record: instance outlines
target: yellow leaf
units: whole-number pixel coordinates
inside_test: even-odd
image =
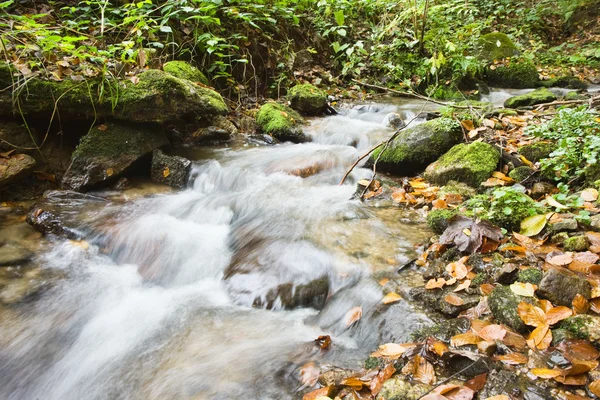
[[[541,308],[537,307],[525,302],[521,302],[516,309],[518,314],[525,324],[536,327],[542,326],[546,324],[546,317],[544,312]]]
[[[470,345],[477,344],[483,340],[480,337],[472,332],[465,332],[467,333],[455,335],[451,339],[451,345],[454,347],[458,347],[466,345]]]
[[[383,301],[384,304],[389,304],[397,302],[403,298],[395,292],[391,292],[387,294],[386,294],[382,301]]]
[[[444,302],[445,301],[450,304],[456,306],[460,306],[464,304],[464,300],[458,296],[454,294],[450,293],[451,294],[447,294],[444,298]]]
[[[544,368],[532,368],[530,372],[532,373],[536,376],[543,379],[551,379],[560,375],[562,375],[560,371]]]
[[[163,170],[163,177],[165,178],[169,176],[170,175],[170,171],[169,167],[165,167]]]
[[[510,285],[510,287],[511,291],[516,294],[520,296],[528,297],[532,297],[534,296],[535,288],[533,284],[529,283],[516,282]]]
[[[600,379],[599,379],[589,384],[589,390],[595,395],[599,397],[600,397]],[[599,122],[600,122],[600,118],[595,119]]]
[[[106,171],[106,175],[109,177],[113,175],[114,173],[114,172],[113,168],[108,168]]]
[[[358,306],[351,309],[346,313],[345,318],[345,323],[348,328],[357,322],[362,318],[362,307]]]

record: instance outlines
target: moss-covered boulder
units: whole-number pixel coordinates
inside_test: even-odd
[[[431,182],[439,185],[443,185],[453,180],[465,183],[476,187],[492,175],[496,168],[500,159],[500,154],[494,147],[486,143],[480,142],[476,142],[469,144],[458,144],[451,149],[436,161],[428,166],[424,175],[425,179]]]
[[[209,84],[208,80],[204,74],[197,68],[184,61],[169,61],[163,65],[163,70],[173,76],[177,78],[188,80],[192,82],[198,82],[207,85]]]
[[[563,243],[563,247],[565,251],[578,252],[582,252],[587,251],[590,245],[588,240],[585,236],[576,236],[566,239]]]
[[[545,158],[548,158],[553,151],[555,150],[556,146],[553,142],[538,142],[534,143],[520,147],[518,151],[520,155],[524,156],[528,160],[535,163]]]
[[[527,166],[521,166],[511,170],[509,174],[509,177],[515,181],[520,183],[532,177],[535,171],[535,170]]]
[[[477,191],[472,187],[462,182],[452,180],[445,184],[438,192],[438,196],[441,198],[445,198],[452,195],[458,195],[464,200],[468,199],[477,195]]]
[[[160,129],[143,126],[134,126],[121,123],[107,123],[92,128],[88,134],[83,137],[73,154],[70,166],[63,177],[62,184],[64,188],[79,191],[92,187],[108,180],[112,180],[125,170],[134,162],[143,156],[168,143],[166,136]]]
[[[576,77],[572,76],[561,76],[563,77],[554,78],[543,81],[541,81],[539,85],[547,88],[556,87],[574,89],[587,89],[588,85],[580,79]]]
[[[497,286],[490,294],[488,297],[488,305],[495,319],[504,324],[519,332],[523,332],[527,331],[527,327],[518,314],[517,309],[520,302],[526,299],[514,293],[509,286]]]
[[[437,210],[433,210],[428,213],[426,220],[428,225],[435,233],[442,234],[449,225],[449,220],[453,217],[458,214],[458,211],[454,209],[439,209]]]
[[[587,100],[588,98],[588,96],[578,93],[580,92],[574,91],[570,91],[564,96],[563,100],[568,101],[572,101]]]
[[[288,99],[292,108],[305,115],[316,115],[320,114],[325,110],[327,103],[327,94],[323,91],[310,84],[301,84],[293,87],[288,91],[287,96]]]
[[[487,82],[492,86],[504,88],[513,88],[517,89],[534,88],[538,86],[539,78],[538,72],[534,64],[529,61],[523,61],[519,62],[512,62],[507,65],[493,66],[489,68],[486,73],[487,77]]]
[[[390,144],[380,157],[381,147],[372,153],[371,160],[379,158],[378,169],[405,175],[421,172],[424,168],[454,146],[462,141],[463,137],[460,124],[451,118],[437,118],[401,132]]]
[[[478,41],[479,55],[480,58],[490,61],[499,60],[510,57],[517,56],[519,51],[514,43],[506,34],[499,32],[494,32],[481,36]]]
[[[517,108],[522,107],[533,106],[538,104],[549,103],[557,99],[556,95],[547,89],[545,88],[541,88],[535,90],[530,93],[525,94],[511,97],[505,101],[504,106],[508,108]]]
[[[539,284],[543,277],[543,273],[541,270],[534,268],[527,268],[519,271],[517,277],[518,282],[524,282],[534,284],[536,285]]]
[[[288,141],[299,143],[307,141],[307,138],[303,132],[302,127],[304,120],[296,111],[286,106],[274,102],[270,102],[263,105],[257,113],[256,120],[259,131],[269,135],[283,142]]]
[[[560,327],[571,333],[576,338],[589,340],[594,343],[600,342],[600,317],[589,315],[576,315],[566,319],[561,323]]]

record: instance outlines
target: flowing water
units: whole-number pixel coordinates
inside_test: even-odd
[[[406,212],[387,201],[372,201],[365,204],[353,199],[357,180],[371,175],[369,169],[357,168],[345,185],[338,185],[347,168],[371,146],[394,131],[386,126],[390,112],[399,113],[405,121],[432,107],[421,102],[393,100],[383,104],[366,104],[342,110],[341,115],[312,120],[306,131],[314,140],[304,144],[261,145],[251,141],[199,151],[181,151],[196,160],[187,190],[175,191],[143,181],[124,192],[106,191],[64,203],[64,212],[86,242],[76,242],[54,237],[41,238],[18,217],[3,215],[0,240],[16,242],[36,255],[28,265],[0,269],[0,325],[0,399],[280,399],[295,398],[303,387],[300,368],[310,362],[359,368],[370,352],[381,342],[408,340],[412,331],[432,322],[406,300],[383,306],[384,288],[377,282],[385,276],[393,279],[385,288],[403,295],[420,280],[411,270],[397,274],[398,267],[407,263],[431,234],[424,226],[422,214]],[[346,313],[359,306],[364,314],[358,324],[348,327]],[[332,347],[322,352],[312,341],[322,335],[331,335]]]

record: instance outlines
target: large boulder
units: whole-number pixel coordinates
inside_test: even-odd
[[[291,107],[296,110],[305,115],[316,115],[320,114],[325,110],[327,103],[327,94],[323,91],[310,84],[301,84],[293,87],[288,91],[287,96],[290,102]]]
[[[539,104],[549,103],[557,99],[556,95],[549,90],[545,88],[539,88],[529,93],[521,95],[515,96],[509,98],[505,101],[504,106],[508,108],[517,108],[522,107],[533,106]]]
[[[193,82],[198,82],[207,85],[209,84],[208,80],[204,74],[197,68],[184,61],[169,61],[163,65],[163,70],[168,73],[177,78],[184,79]]]
[[[259,131],[269,135],[283,142],[288,141],[298,143],[307,141],[307,138],[303,132],[302,127],[304,120],[296,111],[286,106],[276,103],[269,102],[263,105],[258,112],[256,119]]]
[[[486,143],[480,142],[476,142],[469,144],[458,144],[451,149],[436,161],[428,166],[424,175],[425,179],[433,183],[440,185],[444,185],[451,181],[458,181],[476,187],[489,178],[496,169],[501,157],[498,151],[492,146]]]
[[[506,34],[499,32],[494,32],[482,36],[479,38],[478,43],[479,57],[489,61],[499,60],[518,55],[519,51],[514,43]]]
[[[449,118],[437,118],[401,132],[390,144],[379,158],[382,148],[376,149],[370,160],[375,161],[379,156],[378,169],[405,175],[421,172],[426,166],[437,159],[455,145],[461,142],[463,138],[462,131],[459,123]]]
[[[537,293],[540,297],[550,300],[553,304],[571,307],[573,299],[579,294],[588,300],[591,295],[591,284],[585,278],[581,277],[567,269],[561,268],[553,268],[546,273],[540,283]]]
[[[178,156],[165,155],[160,149],[153,150],[151,173],[151,177],[154,181],[178,188],[184,188],[187,184],[188,179],[192,163],[188,159]]]
[[[60,112],[61,120],[79,120],[103,117],[111,117],[128,121],[162,123],[186,117],[208,120],[218,115],[227,115],[228,108],[219,94],[212,90],[185,79],[180,79],[162,70],[148,70],[138,75],[135,80],[110,80],[88,79],[85,84],[71,80],[53,81],[36,78],[30,79],[24,90],[0,92],[0,116],[11,116],[14,112],[14,95],[19,97],[19,111],[25,114],[48,117],[56,112]],[[0,86],[11,87],[15,78],[13,69],[5,64],[0,64]],[[98,95],[102,90],[104,94],[100,99]]]
[[[30,156],[23,154],[17,154],[7,157],[9,158],[0,158],[0,187],[4,186],[17,181],[32,173],[37,162]]]
[[[490,67],[487,71],[487,81],[492,86],[507,88],[523,89],[526,88],[534,88],[538,86],[539,78],[538,72],[534,64],[529,61],[523,61],[519,62],[511,62],[510,64]]]
[[[62,186],[67,189],[78,191],[92,187],[105,181],[114,179],[134,162],[143,156],[168,143],[166,136],[161,130],[151,127],[129,125],[111,122],[93,127],[81,140],[73,154],[71,164],[63,177]]]

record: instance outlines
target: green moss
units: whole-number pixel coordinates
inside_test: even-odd
[[[562,342],[566,340],[570,340],[575,338],[573,334],[567,330],[562,328],[552,329],[552,340],[551,344],[552,346],[556,346]]]
[[[471,283],[472,286],[478,287],[487,282],[488,278],[488,276],[484,273],[478,273],[473,279]]]
[[[523,166],[515,168],[514,169],[510,171],[509,176],[511,178],[517,182],[522,182],[527,179],[531,177],[534,172],[535,171],[531,168],[527,166]]]
[[[561,328],[569,332],[577,338],[590,340],[590,328],[595,327],[594,321],[592,317],[587,315],[576,315],[566,319],[561,322],[560,327]]]
[[[375,357],[368,357],[365,361],[364,366],[365,364],[365,369],[375,369],[379,368],[383,366],[383,362],[382,359]]]
[[[526,332],[527,327],[521,319],[517,311],[518,306],[523,298],[517,295],[507,286],[497,286],[490,294],[488,297],[488,304],[493,315],[496,320],[507,325],[519,332]]]
[[[322,113],[327,103],[327,94],[323,91],[310,84],[301,84],[293,87],[289,90],[287,96],[290,102],[292,108],[304,114],[311,115]]]
[[[429,226],[433,231],[439,234],[443,233],[448,226],[448,221],[453,217],[458,214],[458,210],[444,209],[446,210],[439,209],[441,210],[433,210],[429,212],[426,219]]]
[[[505,107],[512,108],[531,106],[539,104],[548,103],[556,100],[558,98],[552,92],[545,88],[541,88],[533,91],[533,92],[517,96],[512,97],[508,99],[504,102]]]
[[[432,86],[428,87],[425,91],[429,96],[435,99],[442,100],[459,100],[464,99],[465,96],[457,89],[453,86],[446,86],[440,85],[438,86]]]
[[[444,184],[453,180],[462,182],[474,186],[478,186],[490,176],[496,168],[500,159],[500,154],[494,147],[486,143],[480,142],[476,142],[469,144],[460,144],[455,146],[451,149],[438,160],[429,166],[426,170],[424,176],[428,181],[437,184]]]
[[[260,130],[265,133],[270,135],[280,140],[303,141],[304,135],[300,127],[304,122],[303,118],[295,111],[288,107],[277,103],[267,103],[262,106],[257,114],[256,120]]]
[[[525,88],[533,88],[538,85],[539,75],[534,64],[529,61],[523,61],[519,62],[512,62],[505,66],[498,66],[494,69],[489,69],[487,72],[488,81],[490,85],[505,88],[514,88],[518,89]]]
[[[194,82],[199,82],[208,85],[208,80],[204,74],[200,70],[195,67],[184,61],[171,61],[163,64],[163,70],[168,73],[176,77],[181,79],[185,79]]]
[[[519,271],[517,280],[520,282],[525,282],[533,284],[539,284],[543,277],[543,272],[535,268],[528,268]]]
[[[528,160],[535,163],[541,160],[541,159],[548,158],[551,153],[555,150],[556,146],[553,142],[539,142],[520,147],[518,152]]]
[[[538,214],[542,214],[544,210],[540,209],[533,199],[520,191],[510,188],[501,188],[494,191],[491,203],[487,216],[489,220],[495,224],[508,230],[518,230],[522,220],[532,215]]]
[[[477,194],[476,190],[470,186],[464,183],[452,180],[445,185],[446,186],[441,187],[438,193],[438,197],[443,197],[450,194],[454,194],[459,195],[465,200],[472,197],[476,196]]]
[[[565,251],[579,252],[583,252],[588,250],[589,246],[589,242],[585,236],[576,236],[566,239],[563,243],[563,247]]]
[[[514,43],[506,34],[499,32],[494,32],[481,36],[478,42],[479,52],[480,57],[489,61],[500,60],[506,58],[515,56],[519,54],[519,51]]]
[[[580,94],[576,91],[571,91],[566,94],[564,98],[565,101],[570,101],[585,100],[589,97],[583,96],[585,95]]]
[[[554,87],[566,88],[575,89],[587,89],[587,84],[578,78],[573,76],[561,76],[563,77],[554,78],[544,81],[540,81],[540,86],[547,87],[547,88]]]
[[[449,118],[437,118],[401,132],[380,157],[379,163],[387,169],[404,173],[410,173],[415,171],[433,161],[442,154],[447,151],[455,144],[462,140],[462,131],[458,122]],[[372,153],[371,160],[377,159],[381,151],[380,147]]]
[[[485,115],[489,114],[493,111],[494,107],[492,103],[473,100],[464,100],[456,103],[456,107],[452,105],[440,108],[440,112],[443,117],[454,118],[461,120],[465,120],[478,121]],[[473,107],[473,109],[466,109],[462,107]]]

